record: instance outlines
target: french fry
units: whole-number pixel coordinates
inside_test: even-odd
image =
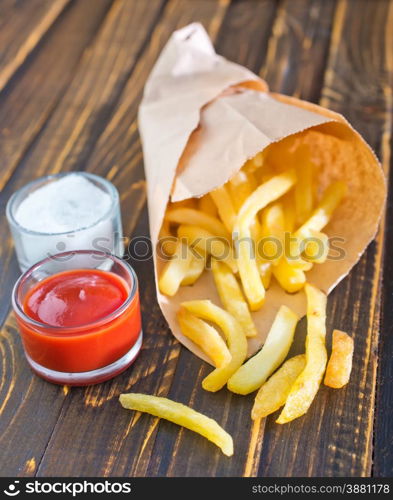
[[[217,208],[219,215],[227,230],[232,234],[233,225],[236,218],[236,211],[229,193],[226,186],[222,186],[209,193],[214,202]]]
[[[148,413],[157,417],[162,418],[184,427],[201,435],[209,440],[219,447],[226,456],[233,456],[233,441],[231,436],[214,420],[182,404],[166,398],[135,393],[120,394],[119,400],[122,406],[127,409]]]
[[[272,265],[270,262],[264,261],[260,258],[257,262],[258,270],[261,277],[262,283],[265,290],[269,288],[271,282],[272,272]]]
[[[305,289],[307,300],[307,326],[306,349],[306,364],[304,369],[294,383],[289,394],[285,405],[279,417],[276,422],[282,424],[289,422],[305,414],[310,406],[318,390],[325,370],[327,359],[327,355],[325,343],[326,331],[326,303],[327,299],[325,294],[310,284],[306,284]]]
[[[281,306],[277,314],[269,332],[264,345],[260,351],[251,358],[232,375],[227,384],[229,390],[238,394],[245,395],[257,390],[278,367],[282,364],[288,353],[293,340],[295,330],[299,317],[291,310],[285,306]]]
[[[334,211],[340,203],[345,195],[346,191],[346,185],[340,180],[329,185],[327,189],[326,189],[320,202],[308,220],[296,231],[296,235],[304,237],[308,237],[311,231],[321,231],[329,222]]]
[[[279,173],[274,169],[274,167],[268,162],[264,161],[262,166],[254,171],[254,177],[256,178],[258,185],[266,182]]]
[[[250,417],[254,420],[265,417],[274,412],[284,405],[291,389],[296,379],[304,368],[306,359],[305,355],[299,355],[289,359],[262,385],[257,394],[254,403]]]
[[[262,226],[261,231],[261,236],[263,240],[263,251],[265,255],[265,259],[269,261],[273,264],[277,263],[281,259],[284,246],[284,242],[285,220],[283,207],[281,203],[273,203],[262,211],[261,222]]]
[[[210,254],[218,260],[221,260],[227,264],[235,274],[238,270],[237,263],[234,257],[232,248],[228,245],[228,241],[223,238],[218,237],[206,230],[196,226],[186,225],[180,225],[178,229],[178,238],[189,245],[189,246]]]
[[[295,223],[296,213],[294,208],[295,204],[293,190],[284,195],[281,199],[282,206],[284,211],[285,229],[286,233],[292,233],[295,228]]]
[[[316,242],[309,245],[308,256],[308,260],[315,262],[323,262],[326,260],[329,248],[327,236],[320,232],[329,222],[333,213],[345,195],[346,187],[344,183],[338,181],[333,183],[326,189],[320,202],[309,218],[292,236],[291,255],[300,256],[305,246],[305,241],[311,239],[316,238],[320,240],[323,252],[320,252],[319,246]],[[312,253],[315,253],[314,258]]]
[[[207,194],[198,199],[198,209],[203,212],[214,217],[218,217],[218,213],[217,208],[211,197],[209,193],[207,193]]]
[[[252,192],[257,188],[257,184],[254,176],[251,172],[247,174],[244,170],[241,170],[231,178],[228,184],[233,204],[237,213],[243,203]]]
[[[231,355],[225,342],[216,329],[204,321],[192,314],[184,308],[180,308],[177,314],[177,317],[182,333],[200,347],[205,354],[211,359],[216,367],[221,367],[229,363],[231,359]]]
[[[328,256],[329,250],[329,240],[328,236],[324,233],[317,231],[310,230],[310,236],[303,241],[304,245],[304,249],[302,253],[302,257],[306,260],[310,262],[317,263],[322,263],[326,261]]]
[[[221,221],[214,217],[198,210],[187,208],[180,208],[168,210],[167,211],[164,219],[171,223],[183,224],[197,226],[210,232],[214,235],[225,239],[231,242],[231,236]]]
[[[332,352],[327,367],[324,380],[324,385],[334,388],[341,388],[349,382],[352,366],[352,362],[354,347],[354,340],[346,333],[339,330],[334,330],[332,338]]]
[[[299,225],[305,222],[311,214],[313,207],[313,164],[311,161],[309,147],[304,144],[298,147],[295,152],[295,157],[298,180],[294,190],[296,211],[296,223]]]
[[[256,328],[251,316],[249,309],[237,280],[227,265],[212,258],[212,270],[215,283],[221,301],[226,310],[236,318],[242,326],[247,337],[252,337],[256,336],[257,332]]]
[[[163,255],[167,256],[171,256],[175,253],[176,249],[177,238],[172,234],[168,221],[164,220],[160,230],[159,237],[159,244],[161,247],[161,251]]]
[[[178,290],[181,283],[186,276],[192,259],[192,253],[188,247],[179,240],[176,245],[176,250],[171,260],[166,263],[161,274],[158,282],[159,290],[164,294],[170,296],[174,296]]]
[[[304,271],[294,265],[292,265],[284,256],[277,265],[273,267],[272,271],[274,276],[282,288],[289,293],[295,293],[302,289],[306,282],[306,277]]]
[[[253,161],[253,159],[248,159],[244,164],[242,168],[247,174],[249,173],[254,174],[258,167],[256,167]]]
[[[252,241],[250,228],[253,221],[259,211],[283,195],[295,184],[296,180],[295,172],[292,170],[271,179],[257,188],[252,194],[244,203],[239,211],[234,229],[234,234],[237,239],[237,259],[242,285],[250,307],[252,311],[258,310],[262,306],[265,295],[265,290],[258,269],[256,259],[252,255],[253,248],[249,248]]]
[[[266,155],[265,150],[258,153],[252,158],[245,162],[244,167],[243,165],[243,170],[248,173],[253,173],[258,170],[260,169],[260,167],[264,166],[265,158]]]
[[[201,256],[192,255],[192,258],[188,269],[182,281],[181,282],[181,286],[188,286],[194,284],[199,278],[203,272],[205,268],[205,256],[201,255]],[[198,252],[202,253],[201,249]]]
[[[196,300],[184,302],[181,305],[194,315],[200,318],[215,324],[221,329],[226,338],[231,356],[231,361],[225,365],[212,371],[202,382],[202,387],[208,391],[215,392],[219,390],[226,384],[228,380],[242,364],[246,357],[247,353],[247,340],[242,326],[230,313],[212,303],[210,300]]]

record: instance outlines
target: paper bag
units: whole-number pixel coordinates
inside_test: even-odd
[[[226,182],[251,158],[270,144],[302,131],[301,140],[308,144],[313,158],[319,164],[318,185],[322,191],[332,180],[342,180],[348,185],[348,193],[325,230],[328,235],[343,238],[341,244],[345,257],[314,266],[306,275],[309,281],[328,293],[347,275],[376,233],[386,194],[384,175],[375,155],[366,143],[341,115],[304,101],[269,92],[266,83],[244,67],[230,62],[216,54],[207,33],[200,24],[194,23],[174,33],[163,50],[147,81],[139,113],[139,127],[142,140],[147,186],[150,227],[153,248],[155,248],[168,201],[175,201],[201,196]],[[205,271],[201,278],[192,286],[181,287],[175,297],[164,296],[157,290],[158,301],[171,330],[179,341],[204,360],[211,362],[201,350],[181,333],[176,318],[180,303],[186,300],[207,298],[221,305],[210,272]],[[266,300],[260,311],[252,313],[258,332],[258,336],[249,340],[249,356],[261,348],[278,308],[285,303],[302,317],[306,312],[305,293],[288,294],[273,282],[266,294]],[[156,281],[161,263],[154,253]]]

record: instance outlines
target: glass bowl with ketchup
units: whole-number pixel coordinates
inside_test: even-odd
[[[120,373],[132,364],[141,349],[142,341],[142,330],[137,277],[128,263],[113,255],[91,250],[78,250],[58,254],[47,258],[34,265],[21,276],[15,285],[12,296],[12,302],[28,363],[39,376],[53,383],[72,385],[88,385],[105,381]]]

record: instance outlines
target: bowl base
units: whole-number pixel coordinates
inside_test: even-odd
[[[39,364],[33,360],[26,354],[27,361],[34,372],[39,376],[49,382],[60,385],[79,386],[84,386],[96,384],[106,381],[121,373],[129,367],[135,360],[141,349],[143,336],[143,332],[141,331],[136,342],[133,346],[126,354],[116,361],[104,367],[90,371],[77,373],[73,372],[61,372],[49,369]]]

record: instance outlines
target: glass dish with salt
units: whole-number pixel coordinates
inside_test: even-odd
[[[94,250],[113,254],[122,257],[124,250],[118,190],[110,182],[98,176],[83,172],[73,172],[44,177],[31,182],[13,194],[7,205],[6,214],[15,244],[15,248],[20,268],[23,272],[42,259],[63,252],[74,250]]]

